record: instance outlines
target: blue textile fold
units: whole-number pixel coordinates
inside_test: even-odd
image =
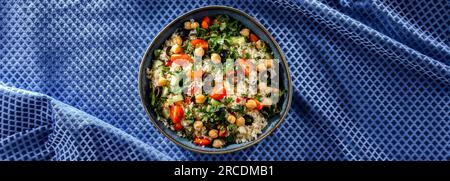
[[[127,1],[109,0],[93,1],[89,0],[73,1],[6,1],[0,1],[0,160],[7,160],[450,160],[450,51],[449,4],[447,0],[428,1],[422,0],[407,1],[363,0],[335,0],[223,1],[219,0],[203,1],[178,0],[174,1],[133,0]],[[151,123],[140,103],[137,81],[139,63],[149,43],[163,27],[179,15],[192,9],[208,5],[224,5],[240,9],[259,20],[273,35],[284,52],[292,73],[293,87],[293,104],[290,112],[284,123],[271,135],[251,148],[229,154],[219,155],[208,155],[191,152],[177,146],[162,135]]]

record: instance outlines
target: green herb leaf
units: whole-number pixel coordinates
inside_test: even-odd
[[[262,96],[260,95],[255,95],[254,98],[259,101],[261,102],[262,100]]]
[[[227,25],[226,22],[222,22],[221,24],[220,22],[220,29],[219,27],[220,31],[226,30],[225,29]]]
[[[200,38],[206,40],[209,38],[208,33],[208,31],[200,27],[198,27],[195,29],[197,32],[197,38]]]
[[[189,124],[193,124],[194,123],[194,119],[185,119]]]
[[[170,69],[170,68],[166,66],[162,66],[162,70],[160,71],[164,74],[167,73],[171,74]]]
[[[183,45],[184,52],[187,54],[191,54],[194,50],[194,48],[191,43],[191,41],[185,41],[185,43]]]
[[[219,24],[214,24],[212,25],[211,25],[208,27],[210,31],[218,31],[220,26]]]
[[[236,129],[236,125],[234,124],[230,124],[229,126],[228,124],[228,129],[230,132],[234,132]]]
[[[235,139],[234,135],[231,135],[225,138],[226,142],[234,142],[235,140]]]
[[[243,105],[236,105],[231,108],[232,111],[237,113],[244,114],[246,110],[246,107]]]
[[[247,59],[250,59],[251,57],[250,53],[247,52],[245,55],[246,60]]]
[[[229,103],[233,102],[233,98],[227,97],[224,99],[224,103],[226,104],[230,104]]]
[[[157,60],[160,56],[162,52],[162,50],[161,49],[157,49],[154,51],[154,55]]]

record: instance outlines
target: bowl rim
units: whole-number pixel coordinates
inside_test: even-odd
[[[285,119],[290,110],[292,98],[292,86],[291,73],[288,64],[282,51],[278,43],[267,29],[257,20],[243,11],[228,6],[216,5],[211,5],[209,6],[205,6],[193,9],[179,16],[166,25],[163,29],[158,32],[149,45],[146,50],[142,58],[139,66],[138,81],[138,85],[139,93],[141,104],[146,112],[147,116],[153,124],[164,136],[177,145],[183,148],[194,152],[206,154],[225,154],[234,152],[242,150],[253,146],[261,141],[274,132],[281,124]],[[288,98],[285,111],[280,115],[280,117],[273,127],[265,133],[260,135],[254,140],[247,144],[242,146],[230,149],[213,151],[209,150],[203,150],[198,148],[190,147],[181,143],[163,130],[156,121],[159,120],[153,120],[149,111],[145,105],[144,95],[141,82],[143,77],[142,75],[145,71],[144,64],[147,58],[151,54],[150,50],[154,47],[156,43],[155,41],[161,37],[164,32],[168,31],[168,27],[172,26],[172,25],[186,17],[199,12],[207,10],[216,10],[221,9],[231,11],[235,13],[239,14],[243,16],[258,27],[265,34],[266,34],[270,41],[272,41],[274,45],[276,50],[279,52],[281,61],[284,64],[288,82],[288,90],[287,94]]]

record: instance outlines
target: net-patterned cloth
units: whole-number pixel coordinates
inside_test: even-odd
[[[398,0],[274,1],[196,1],[188,0],[166,1],[72,0],[12,1],[2,0],[0,7],[0,160],[7,160],[450,160],[450,57],[449,2],[445,0],[427,1]],[[258,144],[242,151],[221,155],[208,155],[191,152],[177,146],[162,135],[150,122],[140,102],[137,85],[138,68],[141,58],[150,42],[165,25],[184,12],[207,5],[225,5],[240,9],[259,20],[273,35],[280,45],[290,66],[293,82],[293,104],[286,120],[274,133]]]

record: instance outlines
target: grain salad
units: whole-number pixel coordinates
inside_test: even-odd
[[[278,60],[273,59],[273,55],[267,44],[248,28],[244,27],[241,23],[225,15],[220,15],[213,17],[205,17],[199,21],[192,19],[187,21],[170,36],[159,49],[155,50],[152,65],[146,69],[146,76],[150,84],[150,104],[155,111],[159,121],[172,130],[179,136],[189,139],[196,145],[215,148],[221,148],[227,145],[237,143],[244,143],[256,139],[268,124],[270,118],[280,113],[280,97],[284,96],[285,90],[279,90],[277,82],[277,73]]]

